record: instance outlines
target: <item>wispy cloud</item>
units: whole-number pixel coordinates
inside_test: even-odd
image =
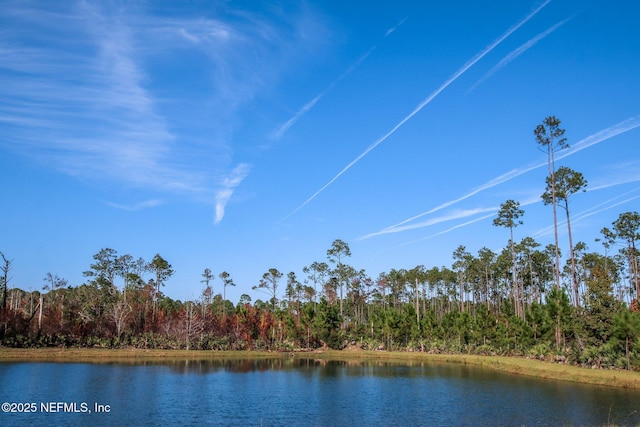
[[[250,173],[251,165],[244,163],[242,163],[237,166],[226,176],[222,179],[220,187],[222,187],[216,192],[215,199],[215,218],[214,222],[217,226],[222,220],[225,213],[225,208],[235,189],[246,177]]]
[[[136,203],[132,205],[126,205],[115,203],[110,202],[106,202],[107,205],[117,209],[128,211],[137,211],[158,206],[163,205],[166,201],[159,199],[151,199],[153,200],[148,200]]]
[[[487,207],[485,208],[479,208],[464,210],[456,210],[444,215],[439,216],[428,220],[413,224],[393,227],[389,227],[378,232],[368,234],[359,238],[359,240],[364,240],[373,237],[385,234],[417,229],[435,225],[438,224],[449,221],[467,218],[473,216],[483,213],[490,212],[497,212],[498,207]]]
[[[449,207],[469,198],[481,192],[495,187],[531,171],[547,165],[546,161],[514,169],[499,176],[483,184],[469,192],[459,197],[443,203],[433,208],[419,214],[413,216],[393,225],[387,227],[377,232],[367,234],[362,239],[373,237],[379,235],[402,231],[409,229],[404,225],[422,217],[432,214],[445,208]],[[560,160],[592,146],[621,134],[632,130],[640,126],[640,116],[636,116],[625,120],[617,124],[600,131],[581,140],[569,148],[561,152],[556,156],[556,160]]]
[[[326,94],[328,90],[332,88],[336,84],[334,82],[324,91],[319,94],[314,98],[306,104],[288,120],[283,124],[279,127],[273,135],[272,139],[280,139],[288,130],[291,127],[305,114]]]
[[[393,27],[387,30],[385,34],[385,37],[389,36],[391,34],[395,31],[406,21],[408,17],[405,17],[400,21]]]
[[[434,238],[435,237],[446,234],[455,230],[481,221],[496,216],[495,212],[478,217],[468,221],[453,226],[449,228],[430,235],[422,238],[403,243],[398,246],[405,246],[417,243]]]
[[[608,165],[607,170],[614,169],[622,173],[622,176],[606,177],[592,183],[590,182],[585,191],[591,193],[591,192],[603,190],[618,186],[640,181],[640,173],[637,168],[637,162],[631,162],[621,165]],[[627,203],[640,197],[640,194],[632,197],[626,197],[636,193],[640,192],[640,188],[637,187],[617,195],[579,212],[572,214],[571,223],[575,224],[589,217]],[[539,230],[533,234],[534,238],[553,233],[553,226],[551,225]],[[563,220],[558,224],[565,226],[567,220]]]
[[[448,215],[446,215],[416,224],[395,229],[390,227],[380,232],[364,236],[357,240],[361,240],[378,235],[426,227],[448,221],[470,217],[485,212],[491,212],[491,213],[474,218],[470,220],[421,238],[404,243],[398,246],[405,246],[417,243],[437,237],[486,219],[488,219],[496,216],[498,210],[497,206],[492,208],[479,208],[453,212]],[[580,212],[576,213],[572,215],[572,224],[576,224],[589,217],[611,209],[628,203],[639,198],[640,194],[630,197],[625,197],[635,193],[637,193],[640,189],[634,188]],[[629,183],[640,181],[640,175],[636,175],[621,179],[616,179],[604,182],[595,187],[588,187],[587,192],[595,191]],[[554,226],[550,225],[532,233],[532,237],[539,237],[551,234]],[[537,203],[541,201],[540,197],[532,197],[520,203],[520,206],[523,207]],[[566,220],[559,221],[559,226],[566,226]]]
[[[462,210],[454,210],[447,214],[429,220],[414,224],[395,227],[389,227],[379,232],[368,234],[358,239],[361,240],[380,235],[428,227],[450,221],[464,219],[488,212],[490,213],[461,224],[456,225],[450,228],[420,239],[408,243],[414,243],[442,235],[454,230],[490,217],[495,217],[500,207],[495,206],[491,207],[485,207]],[[540,197],[531,197],[519,203],[523,207],[540,202]]]
[[[399,122],[388,132],[379,138],[363,152],[348,164],[343,169],[305,201],[285,217],[284,221],[299,211],[331,185],[342,175],[374,149],[392,135],[408,121],[419,112],[434,99],[451,84],[455,81],[470,68],[479,61],[534,16],[552,0],[546,0],[524,18],[509,29],[503,35],[477,54],[451,76],[435,91],[425,99],[410,113]]]
[[[175,137],[158,111],[155,98],[144,86],[146,74],[139,63],[132,29],[125,19],[87,3],[58,10],[55,20],[47,18],[51,12],[38,9],[11,9],[16,24],[33,29],[24,33],[10,32],[16,38],[8,40],[12,48],[5,52],[6,65],[13,68],[14,73],[3,75],[6,83],[0,91],[4,99],[0,104],[0,120],[10,125],[4,130],[12,135],[8,147],[72,175],[97,179],[106,178],[137,186],[163,189],[197,185],[195,174],[172,167],[166,160]]]
[[[321,99],[341,81],[355,70],[377,47],[377,45],[375,45],[362,55],[352,64],[336,79],[327,86],[328,87],[307,103],[275,131],[272,137],[275,140],[279,139],[301,118]],[[397,24],[386,32],[384,37],[386,38],[390,35],[405,22],[407,18],[404,18]]]
[[[495,218],[500,207],[494,206],[496,207],[470,209],[451,213],[451,214],[440,217],[441,220],[423,222],[412,228],[422,228],[448,221],[469,218],[483,213],[490,212],[488,213],[474,218],[468,221],[462,222],[445,229],[421,238],[413,240],[397,245],[397,247],[402,247],[421,242],[443,235],[447,234],[453,231],[473,224],[490,218]],[[521,208],[540,201],[539,196],[535,198],[530,198],[520,204]],[[395,232],[395,230],[388,230],[387,233]],[[359,240],[361,240],[370,236],[364,236]]]
[[[633,196],[614,203],[615,199],[616,200],[623,195],[610,199],[605,202],[599,204],[587,210],[578,213],[572,221],[572,224],[575,224],[589,217],[599,213],[605,211],[609,210],[615,207],[623,205],[640,198],[640,195]],[[631,192],[624,193],[624,195],[630,194],[638,190],[637,189]],[[562,224],[566,226],[566,221],[563,221]]]
[[[611,187],[640,181],[640,161],[633,161],[620,164],[606,165],[607,176],[601,179],[595,180],[589,180],[587,191],[592,191],[604,189]]]
[[[330,84],[327,88],[306,104],[274,132],[272,139],[276,140],[279,139],[301,118],[321,99],[343,79],[358,67],[376,48],[376,45],[356,60],[346,71]]]
[[[636,195],[632,197],[628,197],[622,200],[618,200],[638,191],[637,188],[616,196],[593,206],[585,210],[579,212],[572,215],[571,223],[574,225],[587,218],[600,213],[628,203],[639,198],[640,198],[640,195]],[[551,225],[532,233],[532,237],[540,237],[550,235],[554,232],[554,227]],[[559,226],[564,227],[567,223],[566,219],[559,221]]]
[[[384,230],[397,229],[402,225],[422,217],[436,212],[465,200],[483,191],[490,189],[513,179],[530,171],[546,165],[546,163],[539,163],[527,166],[526,166],[512,170],[493,179],[465,194],[455,199],[443,203],[429,210],[416,215],[384,229]]]
[[[545,31],[539,34],[508,54],[474,84],[469,90],[469,92],[473,91],[478,86],[496,73],[501,69],[521,55],[540,41],[552,33],[571,19],[572,17],[569,18],[557,23]]]
[[[71,1],[51,6],[44,2],[12,3],[0,9],[0,80],[0,147],[21,154],[50,168],[78,178],[163,193],[167,192],[210,202],[215,197],[221,213],[235,186],[228,183],[218,190],[216,179],[234,164],[232,145],[243,108],[277,79],[292,58],[316,43],[313,29],[320,29],[310,8],[286,12],[270,10],[262,14],[227,7],[221,19],[195,17],[182,14],[156,14],[151,4]],[[197,62],[197,67],[175,66],[186,57]],[[185,80],[200,90],[196,93],[185,93]],[[144,207],[113,205],[123,209]]]
[[[570,146],[570,148],[559,152],[555,160],[560,160],[592,146],[621,134],[640,127],[640,115],[631,117],[617,124],[600,131],[581,140],[575,144]]]

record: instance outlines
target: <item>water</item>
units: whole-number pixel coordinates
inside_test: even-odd
[[[374,362],[344,362],[307,359],[279,359],[273,360],[172,361],[157,364],[15,363],[0,363],[0,402],[14,403],[13,408],[23,413],[0,412],[0,426],[48,425],[131,425],[319,426],[539,426],[640,425],[640,392],[536,379],[499,373],[485,368],[454,364],[426,363],[401,364]]]

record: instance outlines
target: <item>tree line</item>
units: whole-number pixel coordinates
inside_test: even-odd
[[[236,286],[230,273],[203,269],[201,295],[193,301],[172,300],[161,291],[174,272],[171,264],[158,253],[150,262],[106,247],[94,255],[83,285],[69,286],[66,280],[48,272],[42,291],[29,292],[16,288],[8,289],[10,262],[1,251],[0,282],[2,286],[1,344],[18,347],[60,346],[262,350],[287,350],[353,346],[369,349],[511,355],[519,355],[595,367],[640,368],[640,316],[636,302],[639,294],[637,242],[640,238],[640,215],[634,211],[620,213],[617,219],[601,230],[601,251],[591,251],[585,242],[572,242],[569,203],[571,197],[588,185],[582,174],[564,166],[555,168],[555,152],[568,146],[559,120],[551,116],[533,131],[537,142],[547,152],[549,169],[542,201],[553,207],[555,243],[544,247],[530,236],[517,240],[513,234],[525,214],[516,200],[505,200],[492,224],[509,230],[509,242],[499,253],[484,247],[473,254],[460,244],[452,254],[452,265],[393,269],[373,277],[347,263],[352,253],[347,243],[337,238],[326,251],[326,260],[313,262],[302,268],[302,279],[293,271],[285,275],[276,268],[268,269],[252,288],[255,299],[244,293],[236,305],[226,299],[227,286]],[[564,264],[558,240],[557,206],[565,212],[570,248]]]

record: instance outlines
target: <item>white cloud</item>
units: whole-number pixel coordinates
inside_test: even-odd
[[[194,35],[193,35],[183,28],[181,28],[179,32],[182,37],[183,37],[190,42],[195,44],[199,44],[200,43],[200,39]]]
[[[244,163],[242,163],[237,166],[226,176],[221,181],[221,188],[216,192],[215,199],[215,218],[214,222],[217,226],[222,220],[225,213],[225,207],[233,194],[235,189],[246,177],[250,173],[251,165]]]
[[[131,205],[126,205],[109,202],[106,202],[106,204],[114,208],[123,210],[128,211],[138,211],[140,210],[154,207],[159,206],[165,203],[163,200],[157,199],[148,200],[144,201]]]
[[[311,40],[302,39],[296,28],[304,21],[315,22],[309,9],[274,15],[235,10],[230,5],[220,20],[182,15],[156,15],[145,4],[79,2],[67,2],[50,8],[46,2],[14,3],[0,9],[0,22],[5,23],[0,47],[0,146],[37,161],[42,165],[79,178],[187,196],[209,201],[216,195],[216,178],[232,164],[233,139],[242,109],[269,85],[277,82],[280,74]],[[192,49],[188,58],[200,61],[195,74],[201,91],[195,98],[184,94],[178,77],[167,83],[166,69],[173,70],[172,61],[182,61],[185,49]],[[217,198],[221,201],[228,197],[223,190]],[[234,188],[233,182],[226,182],[222,188]]]
[[[167,121],[158,111],[154,95],[144,86],[148,76],[140,63],[135,34],[129,20],[112,11],[104,11],[97,5],[84,4],[61,11],[55,20],[46,20],[47,12],[37,9],[15,12],[17,26],[22,25],[30,29],[24,32],[8,30],[7,42],[15,47],[4,52],[16,73],[2,74],[6,82],[0,90],[0,122],[12,125],[1,132],[12,137],[3,139],[6,146],[70,175],[118,181],[130,185],[160,189],[195,186],[199,180],[191,171],[171,166],[168,159],[175,136],[168,129]]]

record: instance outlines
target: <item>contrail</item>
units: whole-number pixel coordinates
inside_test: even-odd
[[[638,116],[632,117],[581,140],[563,153],[562,152],[555,158],[558,160],[565,158],[587,148],[618,135],[634,129],[640,126],[640,115],[636,115]]]
[[[407,19],[407,17],[405,17],[395,26],[391,28],[385,33],[385,37],[389,36],[391,34],[404,23]]]
[[[404,246],[433,238],[450,232],[454,230],[491,217],[496,215],[498,208],[481,208],[474,210],[468,210],[469,215],[465,215],[445,217],[441,217],[441,221],[428,221],[413,227],[408,227],[407,229],[421,228],[427,226],[453,219],[458,219],[478,213],[488,211],[492,211],[492,213],[468,221],[419,239],[404,243],[398,246]],[[635,188],[596,205],[579,213],[574,215],[576,219],[572,219],[573,225],[586,218],[596,214],[627,203],[640,197],[639,195],[625,199],[614,204],[612,204],[615,200],[633,193],[637,192],[639,188]],[[630,180],[618,181],[588,189],[589,192],[637,181],[638,179]],[[525,201],[520,204],[521,208],[541,201],[540,197],[536,197]],[[538,231],[533,235],[536,237],[547,233],[554,227],[550,226]],[[567,224],[565,219],[561,224]],[[385,233],[372,233],[375,235]],[[361,240],[369,236],[364,236]],[[433,222],[433,224],[428,223]]]
[[[512,170],[491,180],[484,184],[458,198],[446,202],[431,209],[397,223],[382,230],[384,232],[396,229],[400,226],[408,222],[410,222],[421,217],[438,211],[467,199],[483,191],[494,187],[498,185],[511,180],[530,171],[546,165],[548,163],[544,162],[529,166]],[[380,234],[382,233],[372,233],[372,235]]]
[[[383,234],[397,232],[426,227],[453,220],[466,218],[472,216],[482,213],[491,212],[491,215],[498,211],[499,207],[490,207],[486,208],[480,208],[456,211],[415,224],[407,225],[395,228],[390,228],[374,233],[366,235],[357,240],[364,240],[368,238]]]
[[[573,225],[584,219],[597,214],[627,203],[636,199],[640,198],[640,195],[633,196],[617,202],[612,204],[612,202],[622,197],[637,191],[636,189],[630,191],[614,197],[598,204],[575,215],[575,219],[571,219]],[[545,227],[532,234],[532,237],[538,237],[550,234],[553,229],[553,225]],[[558,225],[566,225],[566,220],[562,220]]]
[[[636,188],[617,195],[582,211],[578,213],[575,213],[571,216],[576,217],[571,219],[572,223],[574,224],[584,219],[599,213],[629,202],[640,197],[640,195],[638,195],[625,199],[614,204],[613,202],[619,199],[630,195],[634,193],[638,192],[639,188]],[[590,192],[608,188],[619,185],[625,184],[628,182],[621,182],[613,182],[596,187],[587,188],[586,191]],[[532,237],[536,237],[550,233],[553,229],[553,225],[538,230]],[[562,220],[558,225],[566,225],[566,220]]]
[[[391,233],[413,229],[421,228],[456,219],[461,219],[476,215],[481,213],[490,212],[490,213],[461,224],[456,225],[446,230],[441,231],[421,239],[420,239],[403,244],[404,245],[418,242],[440,235],[445,234],[456,229],[496,215],[499,210],[499,207],[491,207],[487,208],[476,208],[453,213],[417,224],[405,226],[397,229],[388,229],[375,233],[370,234],[357,240],[360,240],[377,235]],[[519,205],[522,207],[540,202],[540,197],[536,196],[524,201]]]
[[[421,242],[436,237],[440,235],[446,234],[456,229],[461,228],[491,217],[495,215],[495,213],[490,213],[492,214],[485,215],[460,224],[458,224],[447,229],[416,240],[410,241],[402,244],[397,247],[405,246]]]
[[[291,127],[305,114],[328,92],[334,87],[343,79],[356,69],[377,47],[377,45],[375,45],[361,56],[344,72],[323,91],[313,99],[302,107],[299,111],[286,122],[273,134],[272,139],[280,139],[288,130]],[[397,24],[385,32],[385,38],[391,34],[405,22],[407,18],[406,17]]]
[[[343,79],[359,66],[378,46],[374,46],[359,58],[341,75],[335,80],[323,91],[312,100],[306,104],[292,117],[279,128],[273,135],[272,139],[280,139],[288,130],[291,127],[305,114],[328,92],[334,87]]]
[[[640,181],[640,174],[637,174],[639,175],[622,178],[616,181],[602,184],[596,186],[592,186],[589,190],[588,188],[587,191],[592,191],[604,189],[615,186]]]
[[[492,76],[498,71],[505,66],[532,47],[541,40],[545,38],[561,26],[573,18],[572,16],[554,25],[545,31],[539,34],[511,52],[506,56],[473,85],[469,90],[469,92],[473,91],[478,86]]]
[[[446,88],[463,74],[476,63],[490,52],[514,32],[528,21],[552,0],[545,0],[542,4],[535,9],[527,16],[512,27],[499,38],[479,53],[457,71],[434,92],[424,100],[408,115],[397,124],[388,132],[379,138],[362,153],[353,160],[327,183],[323,186],[299,206],[286,216],[283,220],[287,219],[296,213],[314,199],[341,176],[343,174],[375,148],[396,132],[402,126],[440,94]]]
[[[490,211],[491,213],[481,216],[460,224],[457,224],[447,229],[443,230],[422,238],[404,243],[398,246],[400,247],[408,245],[431,239],[438,236],[443,235],[455,230],[492,217],[495,217],[499,209],[497,206],[492,208],[483,208],[477,209],[478,213],[481,212]],[[531,198],[525,201],[520,204],[521,207],[527,206],[532,204],[540,202],[540,197],[534,197],[536,198]]]
[[[495,178],[467,193],[455,199],[446,202],[420,214],[411,217],[391,226],[385,228],[378,232],[368,234],[362,238],[364,239],[375,236],[404,230],[401,226],[407,223],[424,216],[436,212],[473,196],[481,192],[513,179],[530,171],[547,165],[547,161],[528,166],[514,169]],[[555,160],[560,160],[599,143],[618,135],[640,127],[640,115],[625,120],[598,132],[583,139],[578,142],[573,146],[557,156]]]
[[[588,217],[596,214],[627,203],[636,199],[640,198],[640,195],[634,196],[618,202],[614,204],[609,204],[613,201],[624,195],[637,191],[637,189],[631,191],[615,197],[599,204],[591,208],[576,215],[576,218],[571,222],[574,224]],[[405,246],[421,242],[438,236],[443,235],[455,230],[492,217],[496,213],[491,213],[468,221],[419,239],[414,240],[398,245],[397,247]],[[549,233],[553,227],[547,227],[533,234],[532,237],[538,237]],[[525,206],[532,203],[525,203],[520,206]],[[595,209],[602,206],[607,206],[600,209]],[[566,224],[566,220],[562,222]]]
[[[598,206],[605,206],[604,208],[598,209],[594,211],[588,210],[589,211],[584,211],[577,215],[575,219],[572,219],[572,225],[588,217],[592,216],[596,214],[613,208],[627,203],[636,199],[640,198],[640,194],[632,197],[628,198],[614,204],[610,204],[612,200],[615,200],[615,198],[604,203],[599,204]],[[565,223],[566,225],[566,221],[562,221]]]
[[[306,104],[293,116],[278,129],[273,135],[272,139],[279,139],[285,134],[287,130],[297,122],[300,117],[301,117],[315,105],[326,93],[334,84],[331,84],[327,89],[318,95],[312,100]]]

